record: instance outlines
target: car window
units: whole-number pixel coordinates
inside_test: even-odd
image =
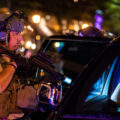
[[[100,76],[96,82],[96,83],[93,84],[92,88],[89,93],[89,94],[86,99],[85,101],[87,101],[85,102],[89,101],[98,96],[106,95],[107,97],[108,94],[109,86],[112,79],[112,76],[116,68],[115,67],[116,63],[118,59],[118,57],[116,58],[115,59],[112,64],[107,67],[107,69],[105,69],[101,76]]]
[[[77,75],[83,70],[84,66],[88,64],[91,59],[95,56],[102,50],[104,46],[103,44],[91,43],[83,43],[79,41],[52,41],[47,45],[46,52],[47,54],[51,56],[52,59],[55,64],[56,68],[59,72],[63,73],[71,79],[73,80],[76,79]]]
[[[111,89],[110,93],[111,93],[110,99],[115,102],[119,105],[120,105],[120,59],[119,59],[115,70],[113,75],[113,79],[112,84],[110,89]]]

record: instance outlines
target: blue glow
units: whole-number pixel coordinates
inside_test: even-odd
[[[112,89],[113,87],[112,92],[113,92],[118,84],[120,83],[120,59],[117,63],[116,70],[115,68],[113,78],[112,85]]]
[[[63,87],[61,83],[60,95],[60,99],[62,99]]]
[[[100,9],[96,10],[96,13],[100,15],[104,14],[103,13],[102,10],[98,10]]]
[[[95,17],[95,21],[94,26],[99,29],[102,29],[103,18],[102,15],[98,14],[95,14],[94,19]]]
[[[90,99],[99,95],[101,95],[104,84],[105,80],[105,76],[106,72],[105,71],[93,86],[93,89],[92,90],[86,99],[86,101]]]
[[[99,29],[101,30],[102,28],[101,23],[95,22],[94,26]]]
[[[96,14],[95,17],[96,22],[101,23],[103,22],[103,17],[100,15]]]
[[[118,95],[120,91],[120,60],[119,60],[114,73],[113,77],[113,81],[112,85],[113,89],[112,88],[113,92],[110,98],[112,101],[117,102],[118,98]]]
[[[116,62],[118,58],[118,56],[114,61],[109,72],[105,85],[105,87],[104,87],[102,95],[108,95],[108,91],[110,82],[112,75]]]
[[[58,52],[60,52],[64,46],[66,44],[64,42],[60,42],[59,41],[60,45],[57,49]]]
[[[51,89],[51,93],[50,102],[53,106],[54,103],[54,98],[53,89]]]
[[[113,62],[111,66],[107,67],[109,68],[105,70],[101,76],[93,86],[93,87],[90,93],[86,99],[85,101],[89,100],[90,99],[99,95],[108,95],[109,86],[110,82],[113,72],[113,71],[115,67],[115,65],[117,61],[118,57],[113,61]]]
[[[120,107],[118,107],[117,110],[117,112],[120,112]]]
[[[78,36],[82,36],[81,37],[84,35],[80,32],[79,31]]]
[[[68,84],[71,84],[72,80],[71,78],[67,77],[62,81]]]
[[[53,106],[54,102],[54,98],[51,97],[50,100],[50,104],[52,104]]]

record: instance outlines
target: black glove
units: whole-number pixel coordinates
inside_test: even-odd
[[[28,66],[29,64],[29,60],[24,57],[21,56],[16,54],[15,53],[0,45],[0,53],[2,54],[6,54],[8,57],[9,55],[13,62],[14,60],[19,68],[20,65],[21,66]]]
[[[25,66],[26,67],[30,65],[29,63],[29,59],[28,59],[24,57],[22,57],[18,55],[19,56],[17,56],[13,58],[12,57],[13,61],[15,61],[18,67],[24,67]]]

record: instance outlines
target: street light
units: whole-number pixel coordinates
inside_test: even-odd
[[[40,23],[40,15],[33,15],[32,19],[34,23]]]

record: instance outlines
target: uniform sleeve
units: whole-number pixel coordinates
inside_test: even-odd
[[[0,65],[2,68],[3,70],[5,68],[8,63],[5,62],[4,59],[3,60],[1,56],[0,58]]]

